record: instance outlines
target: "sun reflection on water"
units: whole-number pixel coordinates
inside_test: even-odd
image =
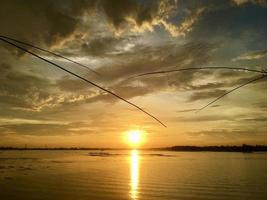
[[[130,196],[132,200],[137,200],[138,198],[138,191],[139,175],[139,159],[138,150],[132,150],[131,153],[131,180],[130,185],[131,187],[130,192]]]

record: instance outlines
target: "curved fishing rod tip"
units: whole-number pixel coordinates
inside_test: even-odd
[[[8,36],[0,35],[1,40],[2,39],[6,39],[10,41],[10,40],[17,43],[28,46],[34,49],[36,49],[40,51],[48,53],[52,55],[63,59],[73,63],[81,67],[85,68],[91,72],[92,72],[96,75],[100,77],[101,77],[101,74],[87,66],[74,60],[73,60],[58,53],[54,52],[51,51],[34,45],[29,43],[18,40]]]
[[[166,127],[166,125],[161,122],[158,118],[147,112],[136,104],[132,103],[124,98],[101,86],[96,83],[93,82],[67,69],[58,64],[51,61],[29,50],[19,45],[9,41],[9,40],[2,37],[0,37],[0,40],[11,45],[43,61],[69,74],[70,74],[75,77],[86,82],[87,83],[94,86],[103,91],[108,93],[117,98],[134,107],[145,114],[149,116],[156,121],[162,125]]]

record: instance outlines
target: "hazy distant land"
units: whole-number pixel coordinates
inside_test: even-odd
[[[182,151],[197,152],[201,151],[218,152],[266,152],[267,150],[267,146],[265,145],[250,145],[244,144],[240,146],[175,146],[159,148],[142,148],[139,150],[143,150],[174,151]],[[128,150],[131,148],[99,148],[79,147],[0,147],[0,150]]]

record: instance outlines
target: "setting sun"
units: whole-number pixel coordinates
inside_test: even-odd
[[[128,132],[127,131],[128,141],[129,143],[133,145],[140,144],[142,140],[142,131],[138,130],[132,130]]]
[[[267,32],[267,0],[64,0],[0,0],[0,189],[0,200],[66,200],[182,200],[186,199],[201,200],[207,199],[218,200],[267,200]]]

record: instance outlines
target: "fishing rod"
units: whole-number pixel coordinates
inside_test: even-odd
[[[212,69],[215,70],[219,69],[234,70],[244,71],[258,73],[262,74],[267,73],[267,70],[261,70],[263,71],[251,69],[238,67],[192,67],[190,68],[185,68],[169,70],[157,71],[153,72],[149,72],[137,75],[134,77],[138,77],[152,75],[161,74],[170,73],[186,71],[203,70],[208,70]]]
[[[2,38],[13,41],[17,43],[19,43],[36,49],[40,51],[42,51],[53,55],[60,58],[64,59],[77,65],[81,67],[85,68],[99,76],[101,76],[101,74],[85,65],[73,60],[59,54],[40,47],[38,47],[29,43],[22,41],[20,41],[16,39],[6,36],[0,35],[0,38]]]
[[[58,64],[55,63],[31,51],[12,42],[2,37],[0,37],[0,40],[23,51],[48,63],[64,71],[81,80],[85,81],[85,82],[98,88],[101,90],[106,92],[119,99],[136,108],[140,111],[144,113],[152,118],[163,126],[166,127],[166,125],[157,118],[137,105],[129,101],[113,92],[83,77],[73,72],[66,69]]]
[[[234,88],[229,91],[228,91],[215,99],[199,109],[198,108],[196,112],[199,112],[204,109],[218,101],[225,96],[233,92],[238,89],[240,89],[240,88],[252,83],[257,81],[266,77],[266,75],[261,75],[263,76],[258,77],[247,82]]]
[[[208,70],[212,69],[216,70],[221,69],[232,70],[236,70],[250,72],[261,74],[263,76],[258,77],[247,82],[229,91],[228,91],[215,99],[202,107],[195,112],[199,112],[204,109],[218,101],[225,96],[247,85],[257,81],[266,77],[267,77],[267,69],[259,70],[250,69],[246,68],[236,67],[192,67],[190,68],[185,68],[169,70],[161,71],[150,72],[146,73],[140,74],[134,77],[133,78],[145,76],[160,74],[170,73],[186,71],[199,70]]]

